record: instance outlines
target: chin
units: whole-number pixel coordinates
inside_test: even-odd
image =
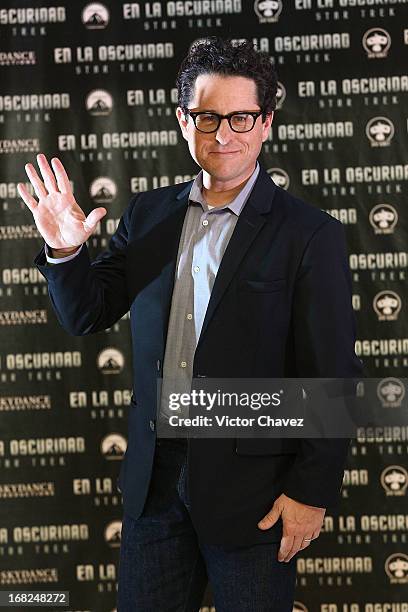
[[[227,158],[224,160],[220,159],[216,160],[207,160],[200,166],[207,172],[211,175],[217,178],[222,179],[230,179],[240,175],[245,169],[246,165],[243,165],[242,160],[234,160],[234,163],[231,163],[232,160]]]
[[[218,180],[223,181],[227,181],[232,180],[238,176],[239,176],[240,172],[232,169],[231,170],[219,168],[209,167],[205,169],[209,175]]]

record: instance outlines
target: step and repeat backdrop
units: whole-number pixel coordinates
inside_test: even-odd
[[[179,64],[194,40],[212,34],[252,40],[257,48],[268,52],[279,75],[278,108],[260,160],[276,184],[340,219],[346,230],[353,283],[353,301],[358,327],[357,351],[369,377],[379,377],[378,395],[384,408],[391,410],[404,400],[408,360],[407,280],[408,80],[408,9],[404,0],[200,0],[165,2],[38,2],[3,0],[0,6],[0,381],[0,590],[70,590],[70,610],[108,612],[115,610],[122,512],[121,497],[115,483],[127,442],[127,412],[132,388],[129,315],[107,331],[85,338],[71,337],[60,328],[50,304],[45,281],[32,262],[42,245],[31,214],[17,194],[16,183],[27,180],[23,166],[40,152],[61,158],[73,183],[76,198],[86,213],[100,205],[109,211],[88,243],[93,257],[105,248],[132,194],[188,180],[198,173],[177,126],[175,78]],[[408,612],[408,542],[407,471],[408,427],[401,426],[362,429],[352,444],[342,490],[343,502],[338,515],[326,515],[321,537],[297,557],[296,612]],[[213,610],[210,590],[203,603],[203,611]]]

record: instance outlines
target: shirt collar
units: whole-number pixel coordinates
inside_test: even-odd
[[[260,170],[258,160],[254,171],[244,186],[231,202],[224,206],[210,209],[202,193],[203,183],[203,171],[201,170],[195,179],[192,185],[189,196],[189,204],[197,203],[201,205],[204,211],[211,211],[209,212],[228,209],[238,216],[242,210],[252,190]]]

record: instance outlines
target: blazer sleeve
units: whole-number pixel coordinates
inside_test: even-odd
[[[133,210],[139,195],[138,193],[129,203],[121,218],[117,229],[110,240],[107,249],[91,262],[86,243],[76,257],[68,261],[54,265],[47,264],[44,246],[33,261],[47,281],[50,299],[58,320],[64,329],[72,335],[80,336],[97,332],[109,328],[130,309],[125,268],[130,223]]]
[[[351,297],[351,280],[343,225],[331,217],[314,232],[304,251],[295,286],[293,305],[293,327],[295,355],[297,374],[299,378],[359,378],[362,372],[362,363],[355,353],[355,321]],[[292,468],[285,483],[284,493],[299,502],[318,507],[336,507],[340,501],[340,492],[351,438],[301,438],[299,442],[299,450]]]

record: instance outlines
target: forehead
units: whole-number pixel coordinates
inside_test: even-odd
[[[194,96],[189,105],[191,109],[193,107],[207,108],[225,113],[237,109],[257,109],[258,105],[256,84],[254,80],[249,78],[238,76],[229,76],[204,74],[197,77],[194,88]]]

